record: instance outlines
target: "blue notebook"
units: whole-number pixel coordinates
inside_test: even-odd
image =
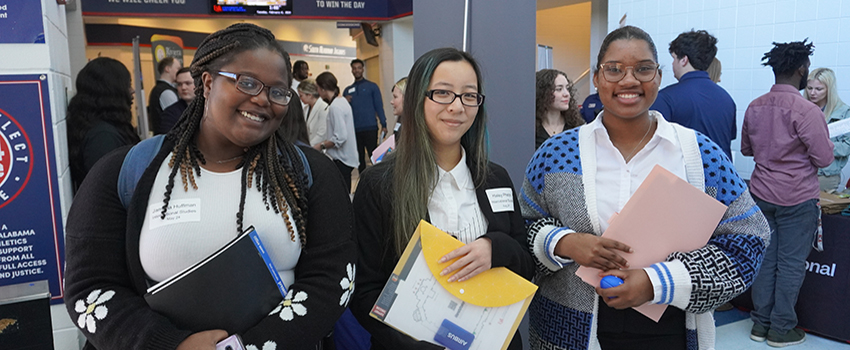
[[[229,334],[242,333],[255,325],[281,302],[287,290],[253,227],[248,227],[243,233],[208,257],[165,280],[149,288],[144,298],[153,310],[165,316],[180,328],[196,332],[211,329],[225,329]]]

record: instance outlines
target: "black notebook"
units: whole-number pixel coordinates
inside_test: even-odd
[[[165,316],[180,328],[195,332],[213,329],[225,329],[229,334],[242,333],[252,327],[269,314],[282,300],[286,293],[286,289],[253,227],[249,227],[245,232],[208,257],[165,280],[149,288],[144,298],[153,310]]]

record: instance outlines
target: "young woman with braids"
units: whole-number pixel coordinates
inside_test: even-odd
[[[142,297],[148,287],[211,254],[251,224],[256,228],[289,291],[280,305],[252,327],[240,334],[249,349],[312,349],[327,334],[348,303],[354,277],[355,245],[352,239],[353,216],[347,192],[332,163],[319,152],[284,141],[276,131],[294,98],[289,86],[291,82],[289,55],[277,44],[271,31],[242,22],[210,35],[200,44],[190,68],[197,87],[196,96],[175,127],[166,135],[161,148],[138,181],[133,198],[126,210],[117,193],[118,175],[128,149],[111,153],[94,167],[74,200],[66,228],[66,303],[69,312],[88,340],[85,349],[215,349],[215,343],[228,335],[222,330],[207,330],[194,333],[176,327],[167,318],[150,309]],[[196,208],[195,214],[177,216],[178,209]],[[251,294],[251,286],[221,286],[225,288],[240,288]]]
[[[359,255],[359,280],[351,310],[366,330],[371,333],[372,349],[443,349],[428,342],[418,342],[369,316],[370,311],[420,220],[425,219],[467,244],[441,258],[447,261],[458,257],[442,274],[451,274],[449,282],[467,280],[492,267],[506,267],[526,278],[530,278],[534,268],[530,255],[524,247],[525,231],[511,180],[506,170],[488,159],[487,115],[485,111],[482,81],[479,66],[469,54],[445,47],[427,52],[414,63],[409,75],[401,118],[403,126],[396,150],[384,161],[366,170],[360,180],[354,198]],[[487,193],[489,189],[512,194],[513,210],[493,210]],[[521,349],[520,336],[515,336],[509,349]]]
[[[75,190],[79,187],[89,171],[99,159],[114,149],[140,142],[131,123],[132,116],[131,109],[133,99],[130,73],[122,63],[114,59],[106,57],[99,57],[87,63],[77,76],[76,85],[76,94],[69,103],[67,114],[69,158],[72,178]]]
[[[535,133],[535,148],[539,148],[542,143],[549,138],[564,131],[583,125],[584,121],[579,112],[576,100],[576,90],[573,84],[562,71],[551,69],[542,69],[536,73],[536,100]]]

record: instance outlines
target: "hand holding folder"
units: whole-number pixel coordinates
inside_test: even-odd
[[[662,167],[656,165],[619,213],[611,218],[610,225],[601,237],[617,240],[630,246],[634,253],[620,253],[628,261],[631,269],[641,269],[663,261],[674,251],[689,252],[703,247],[708,242],[726,210],[726,206]],[[576,275],[592,286],[598,286],[601,280],[600,270],[582,266],[576,270]],[[657,322],[662,316],[667,305],[661,304],[647,304],[634,309]]]
[[[372,310],[371,316],[416,339],[440,344],[451,349],[467,349],[476,350],[505,349],[509,344],[536,290],[538,287],[504,267],[490,269],[462,282],[448,282],[450,275],[440,276],[440,272],[456,260],[437,262],[446,254],[464,245],[463,243],[424,221],[421,221]]]

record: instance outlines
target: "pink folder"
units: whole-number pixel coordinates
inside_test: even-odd
[[[380,144],[372,153],[371,160],[372,164],[376,164],[383,160],[383,158],[388,152],[395,148],[395,134],[393,134]]]
[[[625,205],[619,214],[615,214],[609,221],[610,225],[602,236],[622,242],[630,246],[635,253],[620,253],[629,263],[631,269],[646,268],[655,263],[664,261],[671,252],[687,252],[701,248],[707,243],[726,210],[726,206],[697,188],[657,164]],[[666,310],[667,304],[647,304],[633,308],[657,322]],[[601,270],[580,266],[575,274],[593,286],[599,285],[601,279],[598,275]]]

